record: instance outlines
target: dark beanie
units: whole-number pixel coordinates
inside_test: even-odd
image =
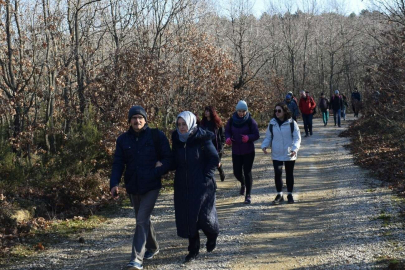
[[[129,111],[128,116],[128,122],[130,122],[131,118],[135,115],[142,115],[144,118],[146,122],[147,120],[147,116],[146,112],[143,107],[136,105],[137,106],[132,106]]]

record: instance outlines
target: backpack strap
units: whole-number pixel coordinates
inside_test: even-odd
[[[252,134],[252,118],[253,117],[249,116],[248,123],[250,134]]]
[[[161,152],[161,146],[160,142],[159,129],[155,128],[152,128],[151,130],[153,143],[155,148],[157,159],[160,161],[162,157]]]
[[[293,138],[294,127],[294,124],[295,120],[293,120],[290,124],[291,134]]]

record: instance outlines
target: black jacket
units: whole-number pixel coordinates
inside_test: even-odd
[[[156,162],[158,161],[154,143],[153,142],[151,129],[146,126],[146,128],[138,134],[134,132],[132,128],[118,137],[116,143],[116,147],[112,169],[112,174],[110,180],[110,188],[118,185],[125,169],[124,179],[127,192],[131,194],[143,194],[149,191],[161,188],[161,176],[168,172],[172,162],[172,158],[170,146],[167,138],[163,132],[159,131],[160,142],[161,150],[160,150],[162,166],[155,168]]]
[[[177,130],[172,133],[173,146],[172,148],[174,160],[172,169],[176,169],[174,184],[174,193],[175,215],[177,231],[178,236],[186,238],[190,236],[194,236],[199,228],[217,234],[219,230],[217,214],[215,206],[215,197],[216,183],[214,177],[214,173],[219,161],[218,154],[212,142],[212,133],[199,127],[196,132],[189,137],[186,143],[180,142]]]
[[[225,136],[224,127],[217,128],[214,122],[213,121],[209,121],[205,120],[203,122],[202,120],[200,126],[204,129],[209,131],[213,133],[215,137],[212,140],[213,143],[218,153],[222,153],[223,151],[224,146],[225,142]]]
[[[342,97],[340,96],[333,95],[330,100],[329,107],[329,108],[335,110],[333,111],[342,110],[343,108],[343,104]]]

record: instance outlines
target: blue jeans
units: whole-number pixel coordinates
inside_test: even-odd
[[[342,118],[345,120],[346,113],[346,109],[343,109],[341,113]]]
[[[302,114],[302,118],[303,118],[305,134],[308,135],[308,130],[311,135],[312,135],[312,123],[313,115],[311,114]]]
[[[322,116],[324,125],[326,125],[329,119],[329,112],[328,110],[326,111],[322,111]]]
[[[334,122],[336,127],[336,118],[338,118],[338,123],[337,121],[339,128],[341,125],[341,111],[339,108],[338,110],[334,110]]]

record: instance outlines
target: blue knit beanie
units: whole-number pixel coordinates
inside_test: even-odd
[[[242,110],[247,111],[248,111],[248,107],[246,102],[244,100],[240,100],[237,104],[236,107],[236,111]]]

